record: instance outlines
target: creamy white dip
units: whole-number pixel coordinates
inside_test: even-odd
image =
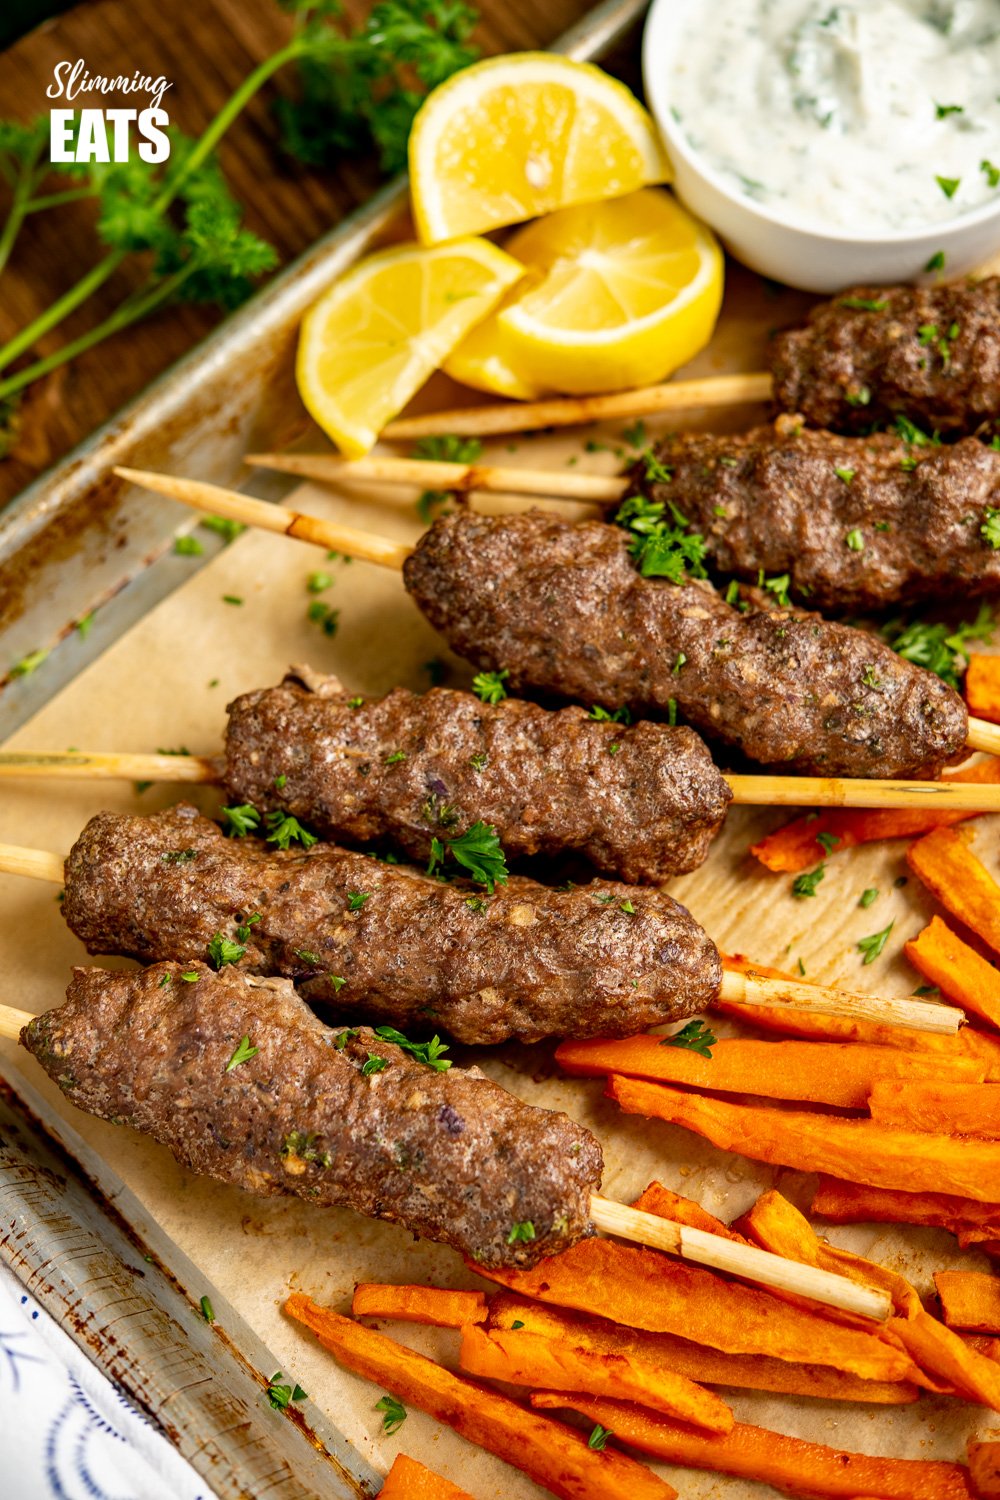
[[[679,29],[670,66],[669,96],[672,112],[694,153],[748,197],[791,223],[873,236],[952,220],[1000,195],[1000,0],[706,0],[695,0]]]

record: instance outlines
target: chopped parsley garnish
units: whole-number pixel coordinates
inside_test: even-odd
[[[268,1384],[266,1395],[272,1407],[277,1410],[286,1410],[291,1402],[308,1399],[307,1394],[297,1383],[281,1383],[283,1379],[282,1372],[278,1371],[271,1378]]]
[[[474,912],[480,913],[487,909],[487,902],[485,898],[477,896],[471,896],[465,899],[465,905]]]
[[[267,842],[274,842],[281,850],[287,850],[292,842],[298,842],[306,849],[318,843],[318,836],[302,826],[294,816],[276,809],[266,813],[265,820],[267,831]]]
[[[679,651],[676,657],[671,671],[673,675],[679,675],[681,670],[686,663],[688,659],[684,651]]]
[[[882,686],[881,681],[877,678],[875,667],[871,664],[867,664],[864,670],[861,680],[863,686],[871,688],[875,690],[880,690]]]
[[[442,840],[435,837],[431,842],[431,851],[427,874],[434,875],[450,856],[492,895],[497,884],[506,885],[508,877],[505,859],[495,828],[477,820],[465,833],[452,839]]]
[[[839,305],[850,309],[877,312],[884,311],[889,305],[887,300],[881,299],[874,299],[852,296],[839,298]]]
[[[960,105],[950,104],[940,104],[935,101],[935,115],[938,120],[943,119],[951,115],[964,113],[964,107]],[[940,182],[940,178],[936,179]]]
[[[200,540],[192,535],[182,535],[175,538],[173,549],[176,556],[200,556],[204,554],[204,548]]]
[[[296,1158],[300,1161],[307,1163],[314,1162],[322,1168],[329,1168],[332,1164],[333,1158],[329,1151],[319,1149],[316,1144],[318,1132],[305,1132],[294,1130],[285,1137],[280,1153],[282,1159]]]
[[[829,856],[841,841],[841,837],[828,832],[821,832],[815,836],[815,840],[823,849],[826,854]]]
[[[788,573],[767,579],[762,568],[758,574],[757,586],[773,594],[777,603],[784,608],[789,608],[791,604],[789,593],[790,577]]]
[[[935,180],[942,191],[948,199],[952,199],[962,183],[960,178],[950,178],[935,174]]]
[[[96,611],[92,610],[77,621],[75,628],[82,639],[86,639],[89,635],[95,619]]]
[[[364,699],[359,695],[348,700],[347,707],[353,710],[359,709],[363,705]]]
[[[221,537],[226,544],[230,543],[247,529],[246,524],[237,520],[212,514],[208,514],[202,517],[199,523],[204,529],[208,530]]]
[[[588,714],[589,718],[596,721],[621,723],[627,725],[631,724],[631,715],[627,706],[622,706],[610,712],[599,705],[594,704]]]
[[[661,1039],[660,1045],[690,1050],[706,1058],[712,1059],[711,1049],[717,1042],[717,1038],[706,1023],[700,1020],[694,1020],[689,1022],[676,1033]]]
[[[384,1070],[388,1064],[388,1060],[381,1056],[369,1052],[366,1060],[361,1069],[362,1076],[369,1077]]]
[[[980,533],[992,549],[1000,548],[1000,508],[987,506],[984,511],[984,521],[980,528]]]
[[[250,1044],[249,1035],[244,1035],[233,1052],[224,1070],[227,1074],[258,1055],[259,1048]],[[187,978],[187,974],[181,977]]]
[[[407,757],[406,753],[400,750],[397,750],[386,757],[384,763],[387,766],[399,763],[405,761]]]
[[[244,944],[225,938],[221,932],[216,932],[210,940],[207,948],[209,960],[218,971],[226,965],[238,963],[244,956],[246,951]]]
[[[402,1425],[406,1419],[407,1413],[405,1406],[393,1397],[386,1394],[377,1402],[375,1409],[383,1414],[383,1430],[386,1435],[393,1435]]]
[[[520,1242],[525,1243],[535,1240],[536,1236],[535,1226],[531,1220],[513,1223],[507,1238],[507,1244],[512,1245]]]
[[[274,778],[272,784],[275,789],[279,791],[284,790],[288,779],[286,774],[280,774]]]
[[[859,899],[858,906],[863,909],[869,908],[879,896],[879,892],[878,888],[871,887],[865,889]]]
[[[361,910],[365,904],[370,898],[371,892],[350,891],[347,898],[348,910],[354,912]]]
[[[924,269],[926,273],[931,273],[943,270],[946,263],[946,256],[944,250],[939,250],[929,259],[925,265]]]
[[[489,756],[484,752],[477,752],[469,759],[469,764],[473,770],[479,772],[485,769],[489,762]]]
[[[856,470],[848,467],[835,467],[834,470],[836,477],[846,484],[850,484],[855,476]]]
[[[47,658],[49,654],[49,649],[40,649],[28,654],[9,668],[9,675],[13,678],[28,676],[38,669]]]
[[[258,828],[260,823],[260,815],[257,809],[249,803],[231,807],[222,807],[221,812],[226,824],[226,833],[232,837],[243,837]]]
[[[329,573],[322,571],[313,571],[308,575],[306,585],[307,591],[312,594],[321,593],[332,586],[333,578]]]
[[[462,464],[472,464],[482,456],[482,443],[480,439],[452,434],[436,434],[419,439],[414,445],[413,454],[415,458],[429,461]]]
[[[320,965],[323,961],[320,955],[310,950],[296,949],[293,954],[304,962],[308,963],[314,966]]]
[[[332,985],[335,993],[339,993],[346,983],[346,978],[338,975],[330,974],[327,977]]]
[[[222,601],[230,605],[237,606],[242,606],[244,603],[244,599],[240,596],[226,594],[222,596]]]
[[[863,963],[867,965],[871,964],[882,952],[894,925],[894,919],[881,931],[859,940],[857,945],[858,949],[864,956]]]
[[[198,851],[193,848],[168,851],[161,855],[161,861],[167,864],[176,865],[187,863],[197,858]]]
[[[200,976],[197,971],[186,971],[181,973],[180,977],[183,982],[192,983],[199,981]]]
[[[689,578],[704,578],[708,575],[703,565],[708,545],[701,534],[682,529],[688,524],[676,507],[671,507],[673,524],[664,519],[666,507],[661,501],[652,501],[641,494],[626,500],[616,513],[615,522],[632,533],[629,551],[643,577],[661,577],[678,584]]]
[[[247,943],[249,939],[252,927],[261,922],[263,916],[258,912],[254,912],[241,921],[237,927],[237,938],[240,943]]]
[[[339,626],[340,610],[331,607],[325,602],[321,600],[314,600],[307,609],[307,618],[313,623],[319,624],[326,635],[331,638],[336,635]]]
[[[201,1314],[206,1323],[213,1324],[215,1320],[215,1316],[211,1301],[207,1295],[203,1295],[200,1300],[200,1308]]]
[[[375,1028],[376,1035],[397,1046],[420,1062],[436,1071],[446,1071],[452,1066],[451,1060],[444,1058],[442,1054],[448,1050],[448,1045],[443,1043],[437,1034],[430,1041],[417,1043],[409,1041],[401,1032],[390,1026],[380,1026]]]
[[[474,693],[485,703],[495,705],[507,697],[507,692],[503,684],[509,676],[509,669],[498,671],[484,671],[475,675],[472,686]]]
[[[860,528],[854,528],[845,536],[845,542],[848,548],[853,551],[860,552],[864,550],[864,538]]]
[[[939,441],[936,434],[930,436],[920,428],[909,418],[901,414],[895,417],[893,425],[899,437],[905,442],[913,446],[920,446],[937,445]]]
[[[957,688],[964,668],[959,659],[967,654],[967,643],[974,640],[988,642],[993,638],[994,620],[989,605],[980,606],[975,622],[960,624],[954,631],[945,623],[928,624],[918,620],[907,622],[900,617],[886,623],[880,631],[892,649],[906,660],[932,671],[953,688]]]
[[[986,176],[988,184],[991,188],[995,188],[1000,185],[1000,167],[999,167],[987,159],[983,159],[980,164],[980,169]]]
[[[619,910],[627,914],[631,915],[635,914],[635,908],[631,899],[625,899],[619,903]]]
[[[825,875],[825,862],[821,864],[811,871],[800,874],[794,880],[792,884],[792,894],[798,898],[816,897],[817,891],[817,886],[823,879]]]
[[[525,1325],[523,1320],[514,1320],[511,1325],[512,1330],[516,1330],[523,1329]]]
[[[629,446],[636,449],[643,449],[647,442],[647,433],[644,421],[640,419],[622,431],[622,440]]]
[[[349,1028],[337,1034],[333,1039],[333,1044],[336,1050],[343,1051],[347,1043],[357,1037],[358,1033],[357,1029]]]
[[[667,707],[668,711],[668,717],[667,721],[669,726],[676,727],[678,720],[678,709],[676,700],[672,697],[668,699]]]
[[[587,1447],[595,1451],[604,1451],[607,1442],[614,1434],[613,1430],[605,1428],[598,1422],[593,1428],[588,1438]]]
[[[864,407],[869,405],[871,400],[871,391],[869,387],[863,384],[855,390],[849,390],[845,391],[845,399],[848,405],[855,407]]]

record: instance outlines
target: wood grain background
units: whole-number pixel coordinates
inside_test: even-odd
[[[37,28],[0,57],[0,117],[28,120],[51,107],[45,91],[57,62],[82,56],[91,72],[163,74],[174,82],[166,99],[172,122],[189,134],[199,134],[225,99],[258,62],[285,42],[289,20],[272,0],[92,0]],[[205,334],[221,316],[214,308],[174,307],[106,342],[35,386],[23,406],[17,444],[0,466],[1,506]],[[257,97],[222,144],[221,157],[230,185],[245,207],[248,225],[275,245],[284,264],[368,196],[379,180],[374,161],[345,157],[332,172],[305,169],[280,152],[270,108],[277,92],[293,87],[291,73],[279,76]],[[0,285],[0,341],[5,341],[45,308],[92,264],[100,253],[93,232],[95,205],[84,202],[30,218]],[[591,7],[583,0],[484,0],[475,41],[488,53],[547,45]],[[68,322],[39,341],[33,355],[45,355],[93,326],[142,278],[141,265],[125,266]],[[358,19],[371,8],[366,0],[346,0],[346,15]],[[108,95],[107,106],[133,102]]]

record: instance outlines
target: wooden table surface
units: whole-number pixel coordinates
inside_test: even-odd
[[[174,82],[166,100],[173,125],[196,135],[255,64],[285,42],[290,20],[271,0],[92,0],[41,26],[0,57],[0,117],[27,120],[52,107],[45,93],[57,61],[82,57],[91,73],[161,73]],[[22,407],[17,442],[0,465],[0,506],[71,448],[208,331],[221,316],[214,308],[173,307],[105,342],[33,387]],[[284,264],[370,194],[379,181],[374,162],[346,157],[330,172],[307,170],[280,152],[270,109],[277,92],[292,89],[293,77],[280,73],[254,101],[222,144],[221,159],[232,189],[245,207],[248,226],[274,243]],[[5,341],[45,308],[98,258],[100,250],[93,232],[95,205],[85,201],[30,218],[0,284],[0,341]],[[546,46],[591,7],[584,0],[482,0],[476,40],[485,53]],[[141,278],[140,266],[123,269],[63,326],[38,341],[35,356],[46,355],[105,316]],[[371,9],[368,0],[346,0],[345,11],[356,19]],[[108,94],[105,107],[133,102]]]

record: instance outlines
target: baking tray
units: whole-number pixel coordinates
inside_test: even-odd
[[[292,376],[294,339],[302,312],[371,245],[399,233],[406,205],[406,178],[394,180],[297,260],[174,367],[13,502],[0,516],[0,739],[4,739],[218,552],[220,544],[204,534],[204,559],[176,558],[171,547],[178,528],[178,508],[122,483],[109,473],[115,463],[174,470],[228,485],[240,482],[245,451],[281,444],[303,424]],[[32,1293],[111,1379],[176,1445],[218,1495],[330,1500],[374,1495],[381,1482],[377,1471],[309,1401],[278,1416],[261,1395],[280,1362],[81,1135],[53,1113],[15,1066],[0,1089],[0,1254]],[[581,60],[602,58],[635,30],[649,0],[605,0],[555,43],[552,49]],[[242,486],[259,497],[279,499],[294,483],[279,476],[256,476]],[[50,652],[42,669],[26,677],[11,676],[8,667],[36,649]],[[211,1329],[197,1312],[201,1296],[210,1296],[217,1318]],[[97,610],[86,636],[74,627]]]

